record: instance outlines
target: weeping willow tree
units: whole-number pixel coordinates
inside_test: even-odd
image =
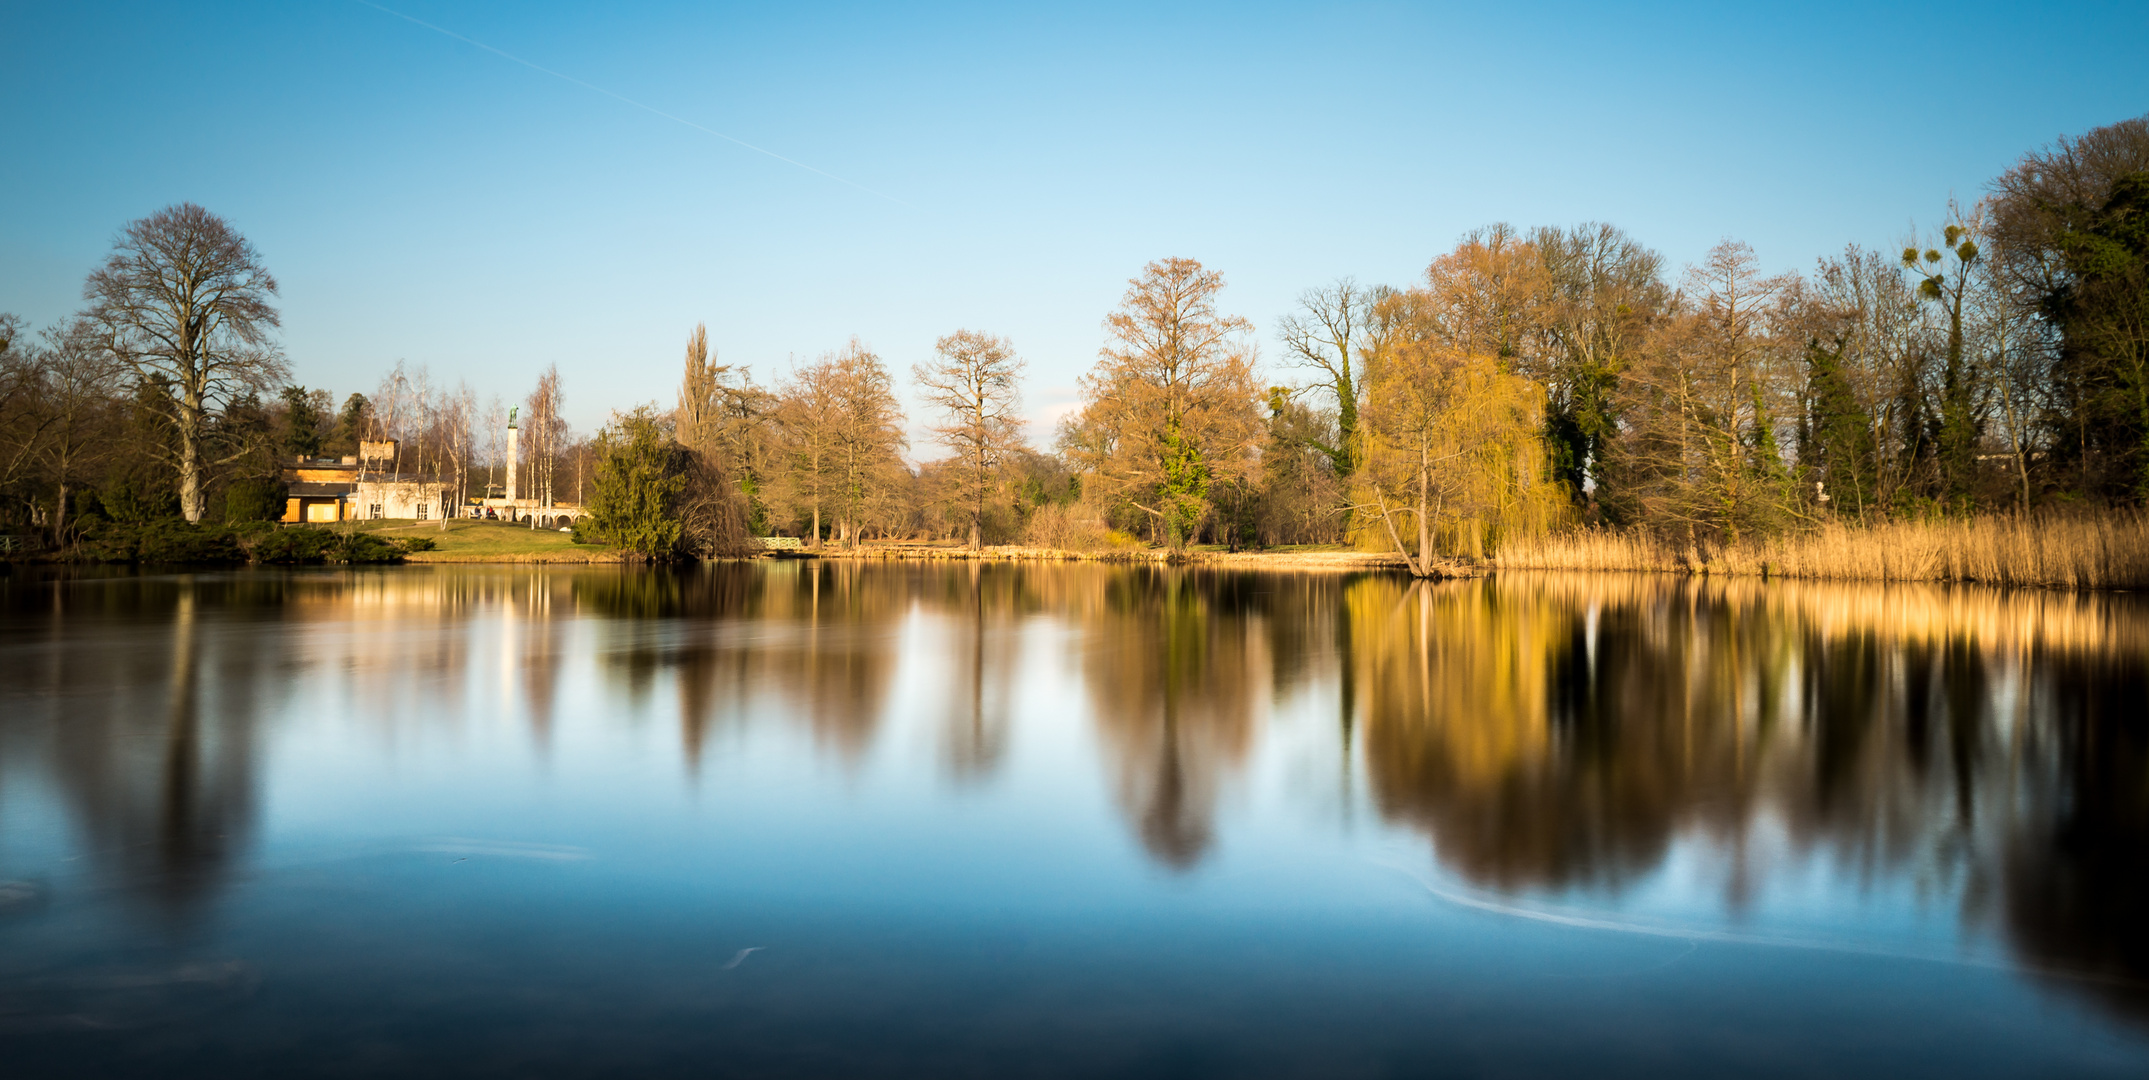
[[[1544,391],[1535,382],[1505,370],[1496,358],[1429,341],[1398,346],[1374,369],[1364,416],[1365,464],[1359,475],[1358,509],[1369,510],[1414,576],[1432,576],[1432,559],[1444,547],[1449,554],[1481,557],[1504,536],[1541,534],[1555,523],[1569,500],[1550,474],[1544,431]]]

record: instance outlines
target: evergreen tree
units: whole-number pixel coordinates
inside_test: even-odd
[[[689,453],[670,439],[658,417],[646,406],[617,418],[600,431],[596,441],[596,468],[586,517],[576,522],[577,539],[596,539],[653,561],[677,557],[685,547],[686,532],[680,506],[688,484]]]

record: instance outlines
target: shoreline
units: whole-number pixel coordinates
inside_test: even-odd
[[[1665,574],[1677,576],[1894,583],[1966,584],[2082,591],[2126,591],[2149,587],[2149,518],[2136,512],[2077,517],[1948,519],[1855,526],[1832,522],[1810,532],[1723,544],[1675,544],[1648,533],[1582,530],[1518,540],[1491,558],[1436,558],[1429,580],[1479,579],[1502,571]],[[1397,552],[1318,545],[1232,552],[1215,545],[1179,551],[1134,544],[1080,550],[1015,544],[971,548],[949,541],[881,540],[850,546],[762,549],[714,557],[713,561],[824,559],[851,562],[1086,563],[1327,574],[1409,574],[1407,561]],[[576,544],[568,533],[487,522],[367,522],[348,531],[413,542],[400,558],[350,560],[384,565],[629,566],[646,562],[630,552],[595,544]],[[44,552],[12,554],[8,564],[87,564],[91,561]],[[238,551],[228,540],[212,563],[252,562],[252,545]],[[182,559],[112,559],[112,563],[188,564]],[[261,564],[314,564],[324,560],[263,558]]]
[[[412,553],[405,556],[403,562],[409,565],[502,564],[603,565],[624,565],[631,561],[619,552],[606,549],[591,552],[549,551],[514,553],[477,554],[433,551]]]
[[[1330,572],[1407,571],[1403,558],[1392,553],[1341,550],[1325,551],[1173,551],[1147,548],[1086,551],[1013,545],[988,546],[977,550],[922,544],[893,543],[864,545],[853,548],[827,547],[785,556],[854,561],[1080,562],[1169,565],[1245,569],[1281,569]],[[1480,577],[1488,568],[1450,559],[1438,565],[1439,577]]]

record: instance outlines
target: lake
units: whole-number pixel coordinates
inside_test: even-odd
[[[0,576],[0,1055],[8,1075],[905,1076],[2149,1076],[2149,602],[2138,596],[1621,576],[1512,576],[1425,585],[1377,574],[1224,573],[1171,567],[821,561],[712,566],[696,572],[489,567]]]

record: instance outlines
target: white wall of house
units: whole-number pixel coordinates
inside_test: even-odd
[[[446,484],[437,482],[397,481],[359,482],[352,497],[356,512],[353,516],[360,520],[390,519],[438,520],[445,514],[452,513]]]

